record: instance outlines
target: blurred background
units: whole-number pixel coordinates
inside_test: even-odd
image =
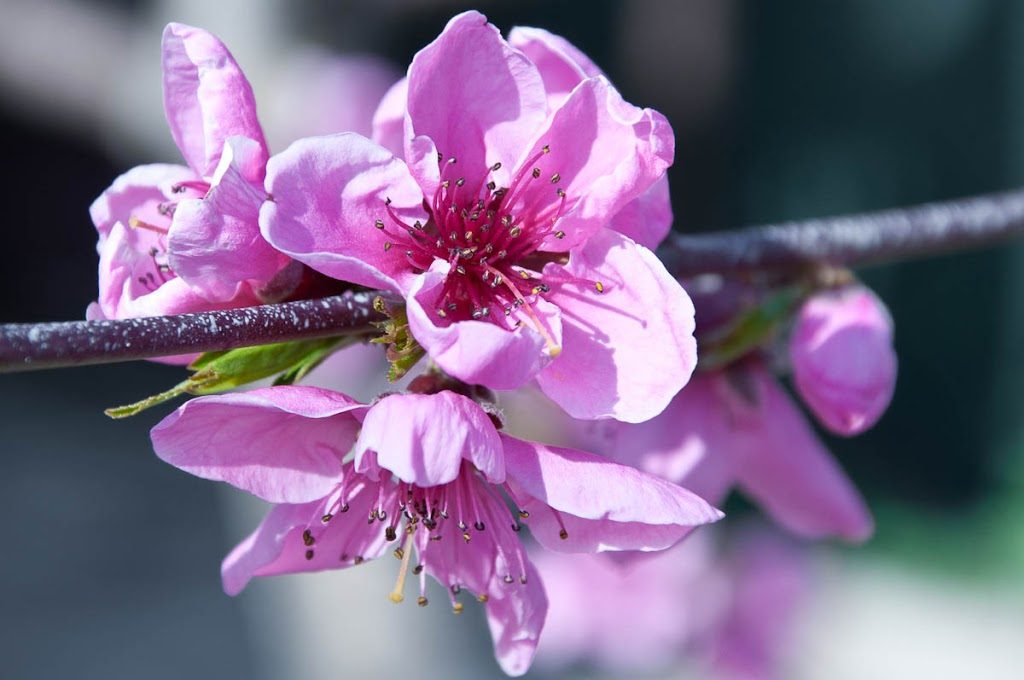
[[[735,0],[481,0],[473,5],[442,0],[251,2],[240,0],[4,0],[0,5],[0,129],[6,253],[0,272],[0,322],[79,319],[95,295],[97,256],[88,206],[118,174],[139,163],[179,160],[162,116],[159,45],[162,26],[172,20],[200,25],[223,38],[251,79],[273,151],[301,135],[340,130],[366,130],[376,99],[455,12],[475,6],[505,31],[516,25],[536,25],[568,37],[607,71],[629,101],[664,111],[677,131],[677,161],[670,174],[678,230],[694,231],[889,207],[1011,188],[1024,184],[1024,2],[991,0],[867,0],[758,3]],[[151,363],[0,376],[0,529],[8,545],[0,565],[0,678],[180,678],[499,677],[479,610],[453,618],[446,608],[394,607],[385,600],[395,565],[381,563],[342,573],[265,580],[232,600],[219,590],[219,559],[258,522],[260,509],[156,460],[146,433],[165,411],[113,423],[101,408],[134,400],[180,380],[180,371]],[[877,428],[860,438],[829,443],[877,513],[878,533],[865,547],[800,546],[805,586],[794,614],[778,617],[787,634],[776,661],[778,678],[1018,678],[1024,660],[1024,398],[1017,386],[1024,377],[1023,244],[862,272],[894,313],[900,374],[894,403]],[[624,677],[597,664],[546,665],[544,648],[531,677]],[[700,677],[708,671],[699,661],[680,658],[650,670],[652,677]]]

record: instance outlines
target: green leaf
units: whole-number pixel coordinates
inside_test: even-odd
[[[205,353],[195,360],[189,367],[195,373],[186,380],[168,390],[131,404],[106,409],[104,413],[113,419],[125,418],[184,394],[203,395],[219,393],[272,376],[280,374],[274,384],[291,384],[305,376],[333,352],[359,340],[352,337],[342,337],[279,343]]]

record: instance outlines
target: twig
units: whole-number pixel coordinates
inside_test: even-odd
[[[373,308],[372,301],[380,293],[356,292],[319,299],[201,313],[119,320],[0,325],[0,372],[8,372],[125,361],[212,351],[277,342],[361,333],[373,330],[371,323],[383,319]]]
[[[715,233],[673,235],[658,252],[668,269],[680,277],[714,272],[727,273],[799,268],[812,262],[849,266],[862,266],[964,250],[998,243],[1024,234],[1024,189],[1009,192],[870,213],[788,222]]]

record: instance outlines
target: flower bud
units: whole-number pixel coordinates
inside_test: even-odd
[[[801,397],[823,426],[836,434],[850,436],[858,434],[875,424],[890,403],[895,385],[897,362],[892,343],[892,319],[884,305],[867,287],[851,286],[838,291],[817,294],[806,301],[798,313],[790,342],[790,354],[796,388]]]

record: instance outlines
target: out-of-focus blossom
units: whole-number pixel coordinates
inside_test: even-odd
[[[767,531],[739,533],[738,540],[722,549],[703,531],[674,549],[631,563],[628,568],[600,556],[537,554],[534,558],[548,591],[549,615],[537,659],[538,666],[556,670],[574,664],[600,668],[622,677],[686,667],[691,672],[699,668],[712,677],[757,680],[779,677],[780,661],[785,657],[791,624],[807,589],[808,574],[799,549]]]
[[[155,452],[171,464],[203,478],[225,481],[276,505],[257,530],[226,558],[222,571],[225,590],[235,595],[255,576],[346,568],[383,555],[391,542],[401,539],[395,552],[401,563],[392,601],[401,601],[414,547],[418,554],[419,604],[426,605],[425,573],[448,587],[455,612],[462,611],[457,596],[465,588],[485,604],[498,661],[509,674],[523,674],[530,664],[548,607],[544,589],[519,541],[520,520],[525,520],[541,545],[558,551],[659,550],[671,546],[695,526],[717,520],[722,515],[694,494],[656,477],[581,451],[546,446],[500,433],[485,410],[471,399],[447,390],[431,394],[395,394],[367,406],[338,393],[311,387],[275,387],[243,393],[196,398],[186,403],[151,431]],[[511,512],[502,493],[517,506]]]
[[[805,537],[839,536],[852,541],[866,540],[874,528],[872,518],[859,493],[814,432],[804,416],[759,360],[749,359],[722,371],[696,375],[660,417],[637,425],[609,422],[566,425],[578,430],[576,444],[686,486],[713,503],[720,503],[734,486],[753,498],[769,515],[792,532]]]
[[[273,79],[273,95],[261,109],[264,125],[271,148],[281,149],[298,138],[342,132],[354,132],[367,136],[371,135],[373,115],[388,89],[399,77],[398,71],[388,62],[370,55],[342,55],[319,49],[306,47],[291,51],[278,66]]]
[[[161,164],[135,167],[117,179],[92,205],[91,214],[99,235],[99,299],[88,311],[89,318],[117,318],[186,312],[256,304],[259,300],[257,290],[271,280],[289,260],[262,240],[258,226],[258,210],[265,197],[263,186],[268,150],[257,118],[252,88],[228,50],[217,38],[203,30],[179,24],[169,24],[163,35],[164,104],[171,132],[189,167]]]
[[[893,325],[891,316],[880,299],[864,286],[850,286],[839,290],[816,294],[804,303],[797,316],[790,343],[790,355],[795,386],[801,397],[824,426],[836,434],[849,436],[858,434],[874,425],[889,405],[895,388],[897,360],[893,345]]]
[[[674,136],[663,115],[627,104],[604,76],[576,72],[577,83],[553,108],[554,93],[531,58],[509,45],[480,13],[468,12],[454,18],[439,37],[415,56],[406,79],[389,91],[377,115],[378,139],[401,140],[401,155],[355,134],[302,140],[269,162],[267,185],[275,200],[266,203],[260,218],[265,238],[280,250],[331,277],[401,292],[406,298],[411,332],[439,366],[461,380],[498,389],[513,389],[536,377],[542,389],[573,417],[643,421],[658,414],[687,381],[695,363],[692,304],[652,252],[607,226],[625,207],[644,196],[662,177],[674,154]],[[391,110],[402,111],[402,132],[398,133]]]

